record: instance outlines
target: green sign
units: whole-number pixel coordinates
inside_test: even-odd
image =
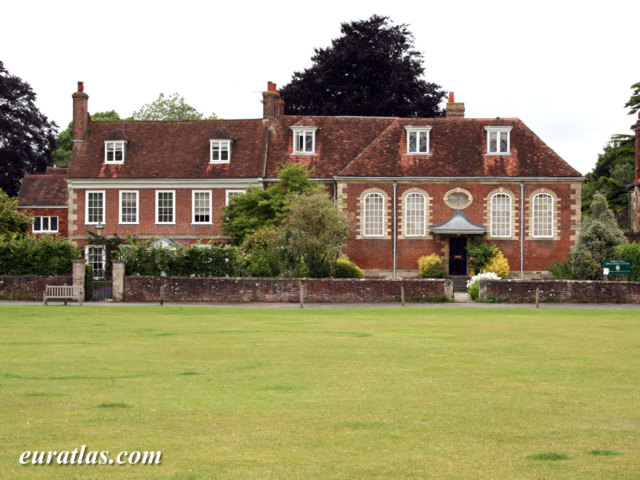
[[[632,274],[632,261],[629,259],[605,259],[603,262],[603,266],[605,270],[605,274]]]

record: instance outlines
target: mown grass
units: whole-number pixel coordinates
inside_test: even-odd
[[[184,307],[1,307],[0,317],[0,478],[67,479],[458,479],[633,479],[640,470],[640,413],[638,394],[640,383],[640,324],[637,310],[397,308],[361,309],[268,309]],[[26,450],[72,450],[86,444],[89,450],[163,451],[161,466],[21,466],[17,459]]]

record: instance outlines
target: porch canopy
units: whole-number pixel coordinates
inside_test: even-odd
[[[466,234],[477,235],[485,233],[487,229],[486,226],[479,225],[472,222],[465,215],[462,210],[454,210],[452,216],[447,220],[438,224],[430,226],[430,230],[434,233],[439,234]]]

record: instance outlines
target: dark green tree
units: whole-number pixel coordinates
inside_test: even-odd
[[[439,106],[445,95],[440,86],[423,80],[424,71],[422,54],[414,49],[414,39],[406,24],[393,25],[389,17],[374,15],[367,20],[343,23],[341,27],[342,35],[333,40],[330,47],[317,49],[312,59],[313,66],[303,72],[295,72],[290,83],[281,89],[281,94],[285,101],[285,112],[289,114],[310,115],[349,115],[372,116],[429,117],[442,116]]]
[[[8,195],[13,196],[17,195],[24,175],[43,171],[52,160],[51,153],[55,140],[56,125],[47,118],[35,105],[36,95],[29,84],[8,72],[0,60],[0,186]]]
[[[604,148],[603,153],[599,155],[594,170],[586,175],[586,181],[583,187],[582,202],[583,213],[590,213],[592,201],[595,193],[600,192],[605,195],[611,208],[620,224],[626,225],[628,219],[627,186],[635,181],[634,140],[635,136],[627,134],[614,134]],[[629,114],[635,114],[640,108],[640,82],[632,85],[633,92],[625,107],[630,109]]]
[[[9,236],[15,234],[20,235],[24,235],[28,233],[33,220],[31,217],[17,210],[18,199],[14,197],[9,197],[4,191],[0,189],[0,235],[4,235]]]

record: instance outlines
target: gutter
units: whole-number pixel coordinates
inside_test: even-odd
[[[524,262],[524,234],[525,230],[524,225],[524,201],[525,203],[524,194],[524,189],[525,185],[523,181],[520,184],[520,280],[523,280]]]
[[[393,183],[393,279],[396,280],[396,267],[397,245],[397,188],[398,184],[395,180]]]

